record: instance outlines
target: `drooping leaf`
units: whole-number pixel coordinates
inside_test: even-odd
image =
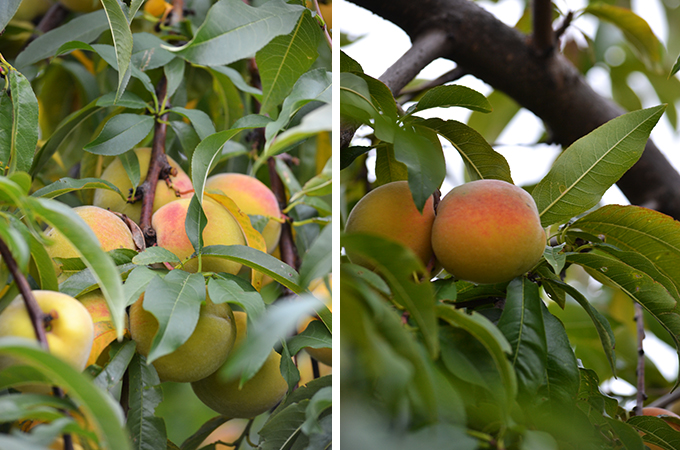
[[[645,443],[653,444],[657,447],[666,450],[673,450],[680,447],[680,432],[673,428],[662,419],[658,417],[642,416],[633,416],[626,422],[637,430],[640,434],[644,434],[643,439]]]
[[[467,125],[476,131],[489,143],[494,144],[498,139],[502,132],[521,109],[520,105],[507,95],[500,91],[494,90],[486,97],[493,109],[492,113],[473,112],[468,119]]]
[[[184,46],[176,48],[166,48],[193,63],[202,65],[213,66],[226,65],[253,55],[275,37],[284,34],[290,33],[305,8],[298,5],[288,5],[282,0],[273,0],[257,8],[253,8],[238,0],[220,0],[211,7],[205,20],[196,32],[192,40]]]
[[[505,336],[512,348],[512,354],[510,360],[516,372],[519,386],[527,395],[532,396],[536,394],[540,385],[544,382],[547,366],[547,342],[542,308],[543,304],[538,291],[538,285],[522,277],[512,280],[508,286],[505,306],[498,323],[498,328]]]
[[[151,312],[158,321],[159,327],[153,340],[147,358],[149,364],[156,359],[173,352],[187,340],[193,332],[199,317],[199,309],[206,296],[205,283],[201,274],[190,274],[181,270],[173,270],[163,278],[158,277],[153,279],[145,291],[143,307],[146,311]]]
[[[9,73],[9,82],[11,93],[12,112],[13,116],[11,138],[11,152],[9,164],[9,173],[20,171],[27,172],[31,168],[38,140],[38,101],[28,80],[19,72],[12,69]]]
[[[116,100],[120,97],[125,89],[130,77],[130,65],[132,56],[133,42],[133,38],[129,23],[123,11],[120,3],[116,0],[100,0],[104,7],[111,32],[116,55],[118,75],[118,84],[116,94]]]
[[[542,304],[543,320],[547,345],[546,382],[539,390],[539,395],[543,394],[552,401],[559,402],[570,402],[575,400],[579,389],[579,379],[578,364],[564,326],[559,319],[552,315],[544,304]]]
[[[118,193],[124,200],[125,198],[118,188],[108,181],[97,178],[87,178],[75,179],[67,177],[64,177],[34,192],[31,196],[46,198],[54,198],[67,193],[85,189],[104,189],[111,190]]]
[[[542,225],[546,226],[564,222],[596,205],[606,190],[618,180],[641,156],[650,133],[666,106],[659,106],[625,114],[610,121],[575,142],[560,155],[549,172],[538,184],[531,193],[537,204]]]
[[[0,7],[0,30],[4,29],[9,22],[12,18],[17,10],[22,0],[9,0],[3,3]]]
[[[332,227],[326,226],[322,231],[303,257],[300,269],[300,285],[307,288],[312,280],[323,277],[331,272],[333,255],[332,246]]]
[[[127,420],[127,426],[132,440],[138,449],[147,448],[156,448],[159,443],[165,444],[167,437],[165,422],[154,414],[156,408],[163,399],[163,395],[159,379],[154,367],[148,363],[142,355],[135,354],[129,367],[129,408]]]
[[[265,313],[265,303],[260,294],[250,285],[242,279],[234,276],[229,277],[227,273],[218,277],[210,279],[208,283],[208,294],[212,302],[217,304],[226,302],[240,306],[251,320],[255,320]]]

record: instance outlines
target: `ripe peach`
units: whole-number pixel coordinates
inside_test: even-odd
[[[130,249],[136,249],[135,245],[131,232],[125,223],[117,216],[111,212],[95,206],[87,205],[73,208],[73,211],[84,220],[87,225],[91,228],[98,239],[103,250],[108,251],[125,248]],[[51,258],[68,258],[81,257],[76,249],[58,230],[50,228],[45,233],[52,243],[46,247],[47,252]],[[62,275],[60,268],[55,261],[55,270],[58,276]],[[59,281],[63,281],[65,277],[61,277]]]
[[[502,283],[520,275],[532,268],[542,256],[546,243],[546,236],[541,224],[536,205],[532,197],[524,190],[504,181],[494,180],[477,180],[454,188],[444,197],[438,207],[437,215],[432,228],[432,246],[437,259],[446,270],[457,278],[477,283]]]
[[[183,261],[195,252],[185,230],[185,219],[191,199],[180,199],[163,206],[152,216],[152,225],[156,232],[157,244],[162,247],[174,253]],[[203,208],[208,221],[203,233],[204,245],[245,245],[246,241],[236,219],[219,203],[206,197],[203,202]],[[233,274],[237,274],[242,264],[217,257],[202,257],[202,272],[225,272]],[[193,258],[184,264],[183,269],[190,272],[198,272],[198,258]]]
[[[351,211],[345,227],[346,233],[369,233],[393,240],[413,250],[423,263],[427,265],[432,257],[433,252],[430,240],[431,231],[434,220],[433,198],[428,199],[422,213],[417,210],[407,181],[396,181],[381,186],[371,191],[360,200]],[[374,268],[371,262],[353,252],[348,252],[349,259],[354,263]]]
[[[159,180],[155,192],[153,208],[154,212],[164,205],[180,198],[190,198],[193,194],[193,186],[188,176],[175,161],[168,157],[168,163],[177,170],[177,175],[169,177],[172,187],[168,187],[164,180]],[[122,213],[126,215],[135,222],[139,223],[141,212],[141,202],[129,203],[122,199],[115,192],[103,189],[95,189],[93,204],[100,207]],[[113,183],[126,197],[133,186],[120,160],[116,157],[106,168],[100,178]],[[138,158],[140,169],[140,185],[146,178],[150,162],[151,148],[138,148],[133,150]]]
[[[269,357],[254,377],[239,388],[240,379],[228,380],[223,380],[218,370],[206,378],[192,383],[192,388],[199,399],[213,410],[227,417],[234,418],[252,418],[272,408],[281,401],[287,391],[288,386],[280,371],[281,356],[272,349]],[[238,311],[234,313],[237,335],[234,349],[238,348],[245,339],[247,330],[247,317],[245,313]]]
[[[233,312],[227,303],[215,304],[207,297],[205,303],[200,306],[199,318],[194,331],[187,341],[174,351],[153,361],[161,381],[189,382],[196,381],[206,377],[219,368],[225,360],[235,344],[236,330]],[[136,341],[138,352],[146,357],[149,353],[153,340],[159,328],[158,321],[154,315],[143,308],[144,294],[130,307],[130,330],[132,338]]]
[[[258,215],[278,219],[282,218],[278,202],[274,194],[266,185],[256,178],[241,173],[220,173],[208,178],[205,186],[206,190],[216,190],[231,198],[243,212],[249,215]],[[278,244],[281,232],[281,223],[276,220],[270,219],[267,223],[262,233],[265,239],[268,253],[272,253]]]

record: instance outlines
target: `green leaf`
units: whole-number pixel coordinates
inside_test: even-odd
[[[341,115],[354,119],[373,128],[378,138],[388,142],[394,142],[394,132],[399,129],[396,124],[397,116],[396,104],[392,95],[388,88],[379,81],[366,76],[348,73],[340,73],[340,101]]]
[[[0,29],[4,29],[16,12],[22,0],[9,0],[3,3],[0,7]]]
[[[226,302],[240,306],[251,320],[255,320],[264,314],[265,310],[265,304],[259,292],[243,279],[229,274],[224,274],[219,277],[210,279],[208,283],[208,294],[212,302],[217,304]]]
[[[6,90],[0,90],[0,170],[4,173],[9,164],[12,154],[12,133],[13,121],[12,102]]]
[[[448,140],[459,153],[463,160],[468,173],[471,180],[486,179],[497,179],[513,183],[508,162],[502,155],[496,152],[478,132],[466,125],[454,120],[444,120],[437,118],[431,118],[418,123],[419,125],[430,128]]]
[[[267,124],[265,130],[265,138],[269,141],[285,126],[302,107],[313,101],[320,101],[326,103],[331,103],[331,74],[324,69],[315,69],[303,74],[295,83],[290,94],[283,102],[281,111],[276,121]]]
[[[131,56],[131,62],[142,71],[147,71],[168,65],[176,56],[162,47],[166,43],[155,35],[144,32],[132,34],[133,44]],[[184,63],[180,60],[181,67],[184,67]]]
[[[190,274],[181,270],[172,270],[164,278],[156,277],[149,284],[144,295],[143,308],[154,315],[160,325],[152,343],[147,359],[148,364],[161,357],[171,353],[181,346],[192,334],[198,321],[200,307],[206,296],[205,283],[201,274]]]
[[[567,257],[568,261],[588,268],[597,273],[599,277],[606,280],[614,286],[620,289],[638,303],[658,321],[670,334],[680,354],[680,313],[677,302],[663,286],[645,273],[611,255],[594,251],[589,253],[572,254]]]
[[[578,393],[580,380],[577,361],[564,326],[561,321],[550,313],[546,306],[542,303],[543,322],[545,326],[545,334],[547,342],[546,384],[539,389],[539,396],[544,396],[552,401],[570,403],[574,401]]]
[[[164,272],[153,270],[145,266],[135,268],[129,273],[124,285],[123,284],[125,299],[126,297],[126,306],[129,306],[136,302],[145,291],[150,282],[157,276],[165,276]]]
[[[434,191],[440,187],[446,175],[446,165],[441,145],[436,135],[428,128],[417,126],[413,127],[400,128],[395,132],[394,153],[396,159],[406,165],[408,172],[408,183],[417,209],[422,212],[425,204]]]
[[[300,286],[298,273],[291,267],[276,258],[261,251],[246,246],[238,245],[225,246],[223,245],[211,245],[203,248],[203,256],[217,256],[237,262],[263,273],[296,293],[299,293],[304,289]]]
[[[97,238],[89,226],[70,208],[64,204],[48,199],[28,198],[27,203],[36,215],[40,217],[47,223],[61,233],[76,249],[82,256],[83,260],[101,289],[106,299],[119,339],[123,335],[125,311],[125,302],[120,275],[110,256],[101,249]]]
[[[613,245],[624,251],[634,252],[645,258],[672,282],[672,286],[666,286],[675,297],[680,300],[678,293],[680,289],[680,223],[672,218],[656,211],[637,206],[606,205],[581,218],[569,226],[566,231],[567,235],[573,230],[588,233],[594,236],[598,236],[607,244]]]
[[[102,44],[93,44],[91,47],[104,61],[117,71],[118,71],[118,63],[116,50],[115,46]],[[135,65],[131,64],[127,64],[130,71],[130,75],[140,80],[144,88],[155,98],[156,98],[155,88],[148,75]],[[117,92],[115,99],[119,98],[122,94]]]
[[[150,116],[143,116],[136,114],[129,114],[125,113],[114,116],[106,123],[98,136],[84,147],[84,150],[94,154],[103,155],[119,155],[126,152],[131,149],[145,138],[152,131],[154,124],[154,118]]]
[[[118,342],[112,342],[109,349],[109,361],[101,372],[97,376],[94,380],[95,384],[102,389],[111,392],[123,378],[136,352],[136,342],[129,340],[122,343]]]
[[[234,85],[237,89],[244,93],[248,93],[252,95],[257,99],[261,99],[262,94],[261,90],[255,87],[249,85],[244,79],[241,73],[230,67],[226,66],[216,66],[212,67],[208,67],[210,71],[216,73],[226,76]]]
[[[91,103],[70,115],[62,121],[57,129],[40,149],[34,158],[30,173],[36,175],[58,150],[63,143],[66,142],[79,125],[87,120],[101,109],[97,104],[97,100],[91,101]]]
[[[210,117],[203,111],[196,109],[190,109],[179,107],[173,107],[170,111],[178,114],[188,119],[196,131],[200,139],[202,140],[215,133],[215,127]]]
[[[249,323],[246,339],[238,348],[232,352],[226,362],[220,370],[220,375],[227,379],[233,379],[240,378],[241,386],[253,377],[262,366],[269,356],[274,345],[291,334],[296,328],[301,319],[313,313],[314,310],[322,306],[318,300],[311,296],[302,296],[293,300],[280,300],[268,308],[264,314]]]
[[[15,62],[15,66],[18,70],[22,70],[27,66],[46,58],[53,56],[60,47],[64,44],[71,41],[81,41],[85,43],[89,43],[95,40],[105,31],[109,28],[105,11],[101,10],[92,13],[81,15],[54,29],[38,37],[27,46],[17,57]]]
[[[663,105],[626,114],[610,121],[575,142],[559,156],[548,173],[531,192],[537,204],[542,225],[547,226],[558,223],[563,223],[575,216],[588,210],[597,204],[606,190],[610,187],[640,158],[650,133],[662,114],[666,106]]]
[[[111,190],[118,193],[122,199],[126,199],[117,187],[108,181],[97,178],[89,178],[75,179],[67,177],[64,177],[34,192],[31,196],[46,198],[54,198],[67,193],[87,189],[104,189]]]
[[[544,382],[547,363],[547,343],[542,308],[543,304],[539,294],[538,285],[523,277],[512,280],[508,286],[506,302],[497,327],[505,336],[512,348],[511,363],[516,371],[519,388],[526,394],[530,396],[536,395],[539,387]]]
[[[680,71],[680,55],[679,55],[669,74],[668,78],[670,79],[672,77],[679,71]]]
[[[148,265],[166,262],[169,262],[175,264],[179,264],[181,261],[174,253],[162,247],[156,246],[148,248],[134,257],[132,261],[138,265]]]
[[[642,434],[644,433],[643,439],[645,443],[653,444],[665,450],[674,450],[680,447],[680,432],[673,428],[665,421],[659,417],[647,416],[632,416],[626,423],[632,426]]]
[[[201,262],[201,250],[204,244],[203,239],[203,232],[207,224],[207,218],[197,195],[195,195],[191,198],[185,219],[185,232],[194,250],[199,256],[198,266],[200,272]]]
[[[564,282],[558,277],[544,278],[540,281],[545,285],[549,285],[555,290],[564,291],[579,303],[592,320],[602,344],[603,349],[614,374],[616,373],[615,368],[615,353],[614,355],[615,341],[614,334],[608,320],[596,309],[592,307],[584,295],[574,287]]]
[[[65,389],[71,398],[76,399],[89,422],[94,425],[101,446],[113,450],[127,450],[131,448],[129,439],[124,430],[123,419],[123,413],[118,404],[105,392],[96,387],[90,379],[78,372],[67,363],[55,356],[39,348],[37,342],[11,337],[2,337],[0,341],[0,354],[18,358],[34,367],[49,378],[51,382]]]
[[[226,65],[251,56],[271,41],[274,37],[291,32],[305,8],[298,5],[288,5],[282,0],[272,0],[257,8],[250,7],[240,0],[220,0],[211,7],[203,23],[196,32],[192,40],[184,46],[176,48],[166,47],[167,50],[172,51],[187,60],[195,64],[210,66],[217,66]]]
[[[30,83],[21,73],[12,69],[9,73],[9,83],[11,90],[12,109],[13,117],[11,137],[11,154],[9,162],[9,173],[20,171],[28,172],[31,167],[38,140],[38,102]]]
[[[116,52],[117,68],[119,75],[116,96],[116,100],[120,97],[125,89],[130,77],[130,65],[132,56],[133,42],[133,38],[127,18],[122,10],[121,5],[117,0],[100,0],[104,7],[111,32],[114,47]]]
[[[302,261],[299,272],[300,276],[300,285],[306,289],[312,280],[323,277],[331,272],[332,268],[333,253],[332,238],[332,226],[325,226],[318,237],[304,255]]]
[[[135,444],[135,448],[140,449],[148,448],[152,449],[159,448],[158,443],[163,443],[163,449],[167,438],[165,423],[163,419],[154,415],[155,410],[163,398],[163,394],[158,376],[153,366],[147,362],[143,356],[135,354],[129,367],[129,392],[127,426],[131,439]]]
[[[438,86],[428,90],[418,102],[414,105],[413,109],[409,109],[409,114],[428,109],[439,107],[445,108],[457,106],[484,113],[488,113],[492,111],[491,105],[484,95],[470,88],[459,85],[446,85],[444,86]]]
[[[261,106],[262,111],[276,117],[276,108],[290,92],[297,81],[311,66],[318,57],[317,49],[320,38],[320,29],[315,21],[308,10],[303,13],[292,31],[288,34],[276,37],[256,53],[256,60],[261,78],[263,92]]]
[[[394,153],[394,145],[387,143],[376,148],[376,161],[375,165],[376,181],[377,186],[396,181],[408,180],[408,170],[405,164],[396,159]],[[343,149],[343,154],[346,152]]]
[[[514,402],[517,391],[517,379],[513,367],[508,359],[507,355],[513,354],[513,349],[499,329],[483,316],[476,312],[468,313],[458,310],[454,306],[440,304],[436,306],[436,310],[437,316],[455,327],[463,329],[469,333],[479,342],[484,346],[486,350],[493,358],[497,369],[501,377],[502,385],[506,395],[506,406],[510,405]]]
[[[297,440],[307,440],[301,430],[306,417],[306,410],[309,400],[304,400],[300,402],[292,404],[272,416],[262,428],[259,433],[262,438],[262,443],[258,447],[263,450],[276,450],[286,448],[291,445],[300,445]],[[303,444],[300,448],[306,448]]]
[[[308,347],[313,348],[332,348],[332,335],[326,326],[318,320],[312,320],[302,332],[290,339],[288,346],[291,354],[295,355],[301,350]]]
[[[642,57],[642,59],[651,63],[653,68],[661,64],[663,55],[663,46],[652,30],[648,23],[630,9],[600,2],[586,6],[584,12],[592,14],[600,19],[611,23],[618,27],[623,33],[626,38]]]
[[[341,244],[347,251],[358,254],[375,265],[375,271],[382,276],[389,286],[393,294],[393,301],[406,309],[419,328],[424,338],[430,355],[434,356],[438,354],[439,350],[437,318],[435,314],[432,287],[431,283],[415,281],[414,274],[421,274],[424,269],[422,263],[416,255],[409,249],[392,241],[373,235],[353,233],[341,237]]]
[[[255,173],[268,158],[283,152],[292,146],[298,144],[310,137],[326,131],[331,131],[332,125],[332,105],[326,104],[305,115],[302,119],[299,125],[290,128],[276,137],[276,139],[269,141],[265,144],[264,153],[256,161],[254,166],[251,173]]]

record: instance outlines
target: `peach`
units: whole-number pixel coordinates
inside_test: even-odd
[[[346,233],[367,233],[377,235],[397,242],[411,249],[417,255],[424,265],[428,265],[433,255],[430,237],[433,223],[435,218],[432,198],[427,200],[422,213],[417,210],[407,181],[396,181],[377,187],[362,198],[354,207],[350,213],[345,228]],[[354,263],[373,269],[372,263],[354,252],[348,252],[349,259]]]
[[[546,236],[541,224],[536,205],[532,197],[524,190],[507,182],[498,180],[477,180],[454,188],[444,197],[439,205],[432,229],[432,246],[438,262],[451,274],[457,278],[477,283],[500,283],[508,281],[528,271],[540,260],[546,244]]]
[[[267,246],[267,252],[271,254],[278,245],[281,232],[281,223],[276,220],[281,218],[281,213],[278,202],[274,194],[266,185],[256,178],[241,173],[221,173],[209,177],[206,182],[205,189],[219,191],[232,199],[245,214],[265,216],[270,218],[262,232]]]
[[[680,431],[680,424],[671,421],[667,421],[664,417],[671,417],[680,420],[680,416],[679,416],[671,411],[662,408],[654,407],[645,407],[642,411],[644,416],[653,416],[658,417],[666,421],[667,424],[677,431]],[[645,442],[645,445],[651,450],[662,450],[662,448],[656,445]],[[640,434],[644,437],[644,432]]]
[[[128,249],[136,249],[135,245],[131,232],[125,223],[117,216],[111,212],[95,206],[87,205],[73,208],[73,211],[84,220],[87,225],[91,228],[99,241],[102,249],[107,252],[112,250],[125,248]],[[46,231],[46,236],[52,242],[46,248],[47,252],[51,258],[73,258],[81,256],[73,245],[56,229],[51,228]],[[55,270],[61,282],[67,275],[63,273],[55,261]]]
[[[193,194],[193,186],[188,176],[175,161],[168,157],[168,163],[177,170],[177,176],[170,176],[171,187],[168,186],[164,180],[159,180],[156,189],[153,206],[154,212],[164,205],[180,198],[190,198]],[[122,199],[119,195],[112,191],[104,189],[95,189],[93,204],[100,207],[125,214],[136,223],[140,222],[141,208],[141,201],[129,203]],[[132,184],[119,158],[115,158],[102,173],[101,178],[114,184],[125,196],[129,194]],[[138,148],[134,150],[139,162],[141,178],[140,184],[145,180],[148,171],[151,154],[151,148]]]
[[[252,418],[272,408],[278,404],[287,392],[288,386],[280,371],[281,356],[272,349],[270,355],[257,373],[239,389],[240,379],[228,380],[222,379],[219,369],[208,377],[191,384],[192,388],[199,399],[213,410],[229,418]],[[243,312],[234,312],[237,334],[234,351],[242,344],[246,336],[247,330],[247,315]]]
[[[187,212],[191,199],[180,199],[163,206],[152,216],[152,225],[156,232],[157,244],[175,254],[183,261],[190,257],[195,252],[185,231],[185,221]],[[207,218],[207,224],[203,232],[203,241],[205,246],[214,245],[246,245],[245,238],[238,223],[225,207],[207,197],[203,200],[203,208]],[[203,256],[201,272],[225,272],[233,274],[238,274],[242,264],[217,257]],[[198,258],[193,258],[185,263],[181,268],[192,273],[198,271]]]
[[[187,341],[171,353],[154,360],[153,363],[162,381],[188,382],[197,381],[208,376],[220,367],[227,357],[234,345],[236,337],[236,329],[233,312],[227,303],[215,304],[207,297],[205,303],[200,306],[199,318],[194,331]],[[130,331],[132,338],[136,341],[138,353],[148,357],[154,337],[158,331],[159,325],[155,316],[143,308],[144,294],[130,307]]]

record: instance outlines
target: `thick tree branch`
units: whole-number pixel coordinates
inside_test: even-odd
[[[543,120],[554,141],[565,147],[599,126],[625,112],[620,106],[596,93],[572,64],[561,54],[554,52],[545,57],[539,57],[525,35],[503,23],[470,0],[424,0],[417,2],[398,0],[387,2],[379,0],[352,0],[357,4],[396,24],[404,30],[415,44],[423,36],[437,30],[447,33],[450,42],[440,44],[440,50],[445,53],[445,57],[454,61],[465,71],[507,94]],[[651,208],[680,219],[680,176],[650,139],[641,160],[616,183],[631,203]],[[395,64],[387,72],[404,71]],[[387,80],[393,77],[391,73],[384,75]]]
[[[533,26],[532,39],[532,43],[539,57],[546,57],[554,48],[554,35],[552,27],[552,4],[551,0],[532,0],[532,20]]]

